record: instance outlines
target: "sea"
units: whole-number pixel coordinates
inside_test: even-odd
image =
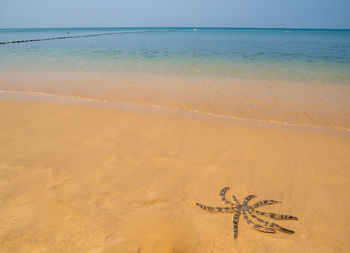
[[[230,28],[180,27],[136,27],[134,28],[44,28],[0,29],[0,91],[5,92],[37,92],[43,94],[62,96],[74,96],[118,103],[136,103],[151,106],[160,106],[209,114],[214,116],[256,121],[267,121],[281,124],[328,128],[349,131],[350,127],[350,30],[309,29]]]

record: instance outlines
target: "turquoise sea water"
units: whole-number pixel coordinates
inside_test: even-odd
[[[188,76],[206,76],[248,79],[281,80],[335,84],[350,85],[350,30],[319,30],[297,29],[240,29],[206,28],[175,28],[171,31],[167,28],[57,28],[53,29],[0,29],[0,42],[18,40],[56,37],[126,31],[153,30],[157,32],[141,33],[117,34],[95,37],[69,39],[0,45],[0,71],[15,70],[79,71],[123,73],[139,73]]]
[[[4,44],[0,44],[0,93],[13,92],[32,93],[88,99],[102,101],[172,108],[243,120],[251,120],[284,124],[335,128],[350,131],[350,30],[267,29],[180,28],[62,28],[58,29],[0,29],[0,42],[110,33],[114,34],[98,36]]]

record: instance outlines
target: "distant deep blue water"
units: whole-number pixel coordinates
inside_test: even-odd
[[[118,34],[95,37],[0,45],[0,71],[29,69],[55,71],[75,71],[158,74],[166,75],[205,76],[232,78],[274,80],[280,80],[350,85],[350,30],[277,29],[256,29],[200,28],[175,28],[177,31],[166,31],[170,28],[57,28],[53,29],[0,29],[0,41],[6,41],[64,36],[69,35],[78,35],[125,31],[131,31],[155,29],[162,32]]]

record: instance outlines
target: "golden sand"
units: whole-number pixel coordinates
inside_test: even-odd
[[[0,105],[0,252],[165,252],[350,252],[350,134],[342,131],[243,122],[162,109],[142,110],[66,102],[15,100],[2,98]],[[232,214],[212,214],[197,208],[196,202],[216,206],[223,206],[217,193],[225,186],[231,186],[230,194],[235,194],[240,201],[248,194],[258,195],[258,200],[269,199],[281,200],[283,204],[261,207],[260,210],[295,215],[299,221],[279,221],[276,223],[296,231],[293,235],[283,233],[267,234],[255,230],[240,220],[237,239],[232,238]]]

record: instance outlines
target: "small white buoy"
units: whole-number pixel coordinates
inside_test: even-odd
[[[198,31],[196,30],[198,29],[193,29],[194,32]]]

